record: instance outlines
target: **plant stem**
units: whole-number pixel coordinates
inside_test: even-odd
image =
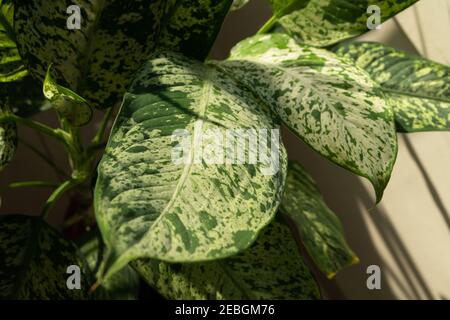
[[[15,188],[34,187],[55,188],[56,188],[60,185],[59,184],[55,182],[39,181],[23,181],[21,182],[15,182],[10,184],[5,188]]]
[[[91,149],[92,148],[96,149],[94,148],[98,145],[102,143],[101,142],[103,138],[104,133],[106,129],[110,118],[113,112],[113,109],[115,108],[109,108],[105,113],[103,118],[101,122],[98,130],[92,141],[91,145]]]
[[[58,175],[66,177],[69,175],[60,168],[48,157],[42,152],[31,144],[24,140],[20,138],[19,137],[19,142],[24,145],[40,157],[50,166],[54,169],[57,174]]]
[[[261,27],[261,29],[256,33],[259,34],[264,34],[271,30],[274,25],[278,20],[278,17],[274,15]]]
[[[64,193],[75,186],[80,182],[74,179],[72,179],[66,181],[59,186],[50,196],[46,202],[46,203],[42,211],[41,216],[44,220],[47,219],[48,215],[50,211],[54,205]]]

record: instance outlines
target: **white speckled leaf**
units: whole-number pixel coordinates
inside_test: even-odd
[[[281,211],[288,216],[295,226],[306,249],[314,262],[321,271],[325,273],[328,278],[331,278],[344,267],[358,262],[359,260],[350,248],[345,240],[343,228],[338,218],[327,206],[321,194],[313,180],[298,163],[290,162],[288,168],[288,173],[286,181],[286,186],[283,195],[281,206]]]
[[[12,0],[0,0],[0,83],[12,81],[22,78],[28,73],[22,61],[17,48],[13,28],[13,22],[14,8]]]
[[[412,55],[378,43],[356,42],[341,45],[335,49],[336,54],[350,59],[370,74],[373,79],[380,84],[394,111],[398,131],[408,132],[450,130],[450,67]]]
[[[245,6],[249,1],[250,0],[233,0],[233,2],[230,10],[233,11],[238,10]]]
[[[220,299],[232,300],[251,299],[299,299],[303,300],[320,298],[319,288],[307,266],[300,255],[294,239],[288,227],[279,222],[274,221],[262,232],[253,246],[241,253],[229,258],[211,262],[183,264],[171,264],[154,260],[137,260],[131,264],[146,281],[167,299]]]
[[[248,247],[256,238],[259,231],[272,220],[279,203],[285,176],[286,158],[285,150],[281,144],[279,154],[271,160],[256,163],[212,164],[200,157],[202,137],[208,130],[214,130],[223,136],[226,129],[278,129],[279,124],[274,121],[251,92],[241,87],[223,72],[177,54],[162,53],[155,56],[139,71],[130,90],[126,95],[98,170],[98,177],[95,193],[95,206],[97,219],[104,240],[111,252],[102,271],[107,277],[132,260],[140,258],[152,258],[174,262],[186,262],[210,260],[232,255]],[[191,138],[188,143],[190,150],[185,156],[187,160],[180,164],[172,161],[172,153],[178,142],[172,140],[172,134],[177,130],[187,130]],[[239,150],[245,150],[245,159],[249,159],[249,150],[242,143],[238,143]]]
[[[376,192],[376,201],[379,202],[390,177],[397,153],[397,143],[393,113],[385,101],[381,90],[365,72],[332,53],[325,50],[299,45],[285,34],[272,34],[270,35],[258,35],[243,41],[234,48],[229,60],[217,63],[223,70],[227,70],[265,101],[292,131],[315,150],[333,162],[357,174],[367,178],[372,182]]]
[[[93,298],[97,300],[135,300],[138,298],[140,282],[137,273],[129,266],[125,266],[124,268],[102,283],[103,284],[93,292]],[[104,252],[104,245],[98,230],[94,230],[85,235],[78,244],[81,252],[88,264],[91,274],[95,275],[100,265]]]
[[[82,126],[90,122],[93,112],[86,100],[71,90],[57,84],[51,76],[51,69],[49,66],[43,85],[43,91],[44,95],[51,103],[53,107],[59,114],[70,122],[73,126]]]
[[[83,264],[76,247],[73,243],[62,238],[57,232],[38,217],[15,215],[1,215],[0,223],[0,299],[20,299],[47,300],[86,299],[88,287],[87,278],[83,271]],[[75,264],[81,268],[81,290],[68,290],[66,283],[68,278],[71,274],[66,273],[67,267]]]
[[[70,15],[66,13],[67,8],[74,3],[66,0],[22,0],[17,2],[15,13],[15,28],[19,50],[33,76],[43,80],[49,65],[53,64],[55,71],[55,81],[84,97],[96,108],[108,108],[115,105],[120,100],[129,84],[132,76],[155,47],[157,34],[160,28],[160,20],[167,1],[141,0],[130,1],[116,0],[80,0],[75,3],[81,7],[81,30],[68,30],[65,24]]]
[[[202,61],[206,58],[215,40],[224,19],[232,4],[232,0],[179,0],[175,1],[169,2],[168,19],[164,22],[162,30],[158,40],[158,47],[168,50],[180,52],[189,57],[195,58]]]
[[[418,1],[419,0],[381,0],[377,1],[365,0],[292,0],[288,1],[276,0],[271,0],[274,12],[277,17],[278,24],[289,34],[299,42],[310,45],[323,47],[336,43],[345,39],[357,36],[368,31],[367,22],[372,13],[367,13],[367,10],[370,5],[377,5],[380,9],[381,22],[384,22],[396,14]],[[299,8],[295,10],[285,10],[283,4],[289,3],[297,4]]]

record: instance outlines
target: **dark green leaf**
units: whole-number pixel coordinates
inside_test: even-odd
[[[131,264],[149,284],[158,290],[160,294],[169,299],[299,299],[320,299],[319,289],[311,273],[299,253],[294,240],[288,227],[278,222],[272,222],[261,234],[254,245],[242,253],[226,259],[206,263],[172,264],[150,260],[137,260]]]
[[[358,262],[359,260],[349,247],[345,239],[342,226],[338,218],[327,206],[314,181],[298,163],[290,162],[289,164],[285,190],[282,198],[281,211],[287,215],[294,224],[306,249],[313,260],[320,270],[325,273],[328,278],[331,278],[344,267]]]

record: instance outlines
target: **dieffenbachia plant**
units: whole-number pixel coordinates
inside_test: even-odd
[[[206,59],[228,12],[242,8],[248,1],[216,0],[193,0],[76,1],[80,9],[80,30],[73,30],[65,26],[72,3],[64,0],[0,0],[0,169],[12,161],[17,144],[16,125],[27,126],[60,142],[67,153],[71,171],[65,172],[42,151],[23,140],[18,142],[36,152],[56,170],[61,181],[19,181],[6,187],[44,187],[53,190],[41,211],[23,215],[1,215],[0,222],[0,298],[11,299],[137,299],[141,282],[145,282],[168,299],[319,299],[321,294],[313,272],[322,272],[330,279],[344,267],[358,262],[358,258],[347,243],[338,217],[327,205],[316,184],[300,164],[287,161],[287,153],[277,132],[284,125],[323,157],[373,183],[376,204],[380,201],[390,177],[397,153],[396,131],[446,130],[450,128],[449,67],[378,44],[340,41],[366,33],[369,1],[307,0],[269,0],[274,14],[257,34],[235,45],[226,61]],[[235,154],[237,161],[210,161],[203,155],[218,156],[220,151],[204,148],[204,140],[226,135],[233,131],[236,144],[224,149]],[[78,212],[65,214],[64,224],[55,229],[47,223],[57,201],[69,191]],[[412,0],[378,1],[382,22],[416,2]],[[57,129],[33,119],[32,115],[51,108],[57,115],[61,125]],[[92,124],[94,111],[104,114],[90,143],[81,138],[80,128]],[[75,265],[80,271],[80,290],[69,290],[66,281]],[[267,143],[269,153],[255,154],[251,148]],[[113,123],[110,134],[105,138],[109,123]],[[256,137],[251,134],[260,131],[266,134]]]

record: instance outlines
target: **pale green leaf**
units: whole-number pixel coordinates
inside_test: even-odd
[[[365,72],[343,59],[328,51],[311,47],[298,45],[293,39],[283,33],[282,34],[258,35],[243,41],[234,48],[228,61],[217,63],[222,69],[227,71],[253,91],[277,113],[288,127],[305,142],[322,155],[337,164],[357,174],[370,179],[376,192],[376,202],[380,201],[391,174],[397,151],[397,143],[393,113],[385,101],[381,90]]]
[[[0,219],[0,299],[37,299],[41,300],[58,299],[83,299],[87,297],[88,284],[83,269],[83,264],[78,254],[76,246],[71,242],[62,238],[57,232],[38,217],[15,215],[2,215]],[[66,282],[71,274],[67,274],[67,268],[72,265],[80,266],[81,273],[81,289],[68,289]]]
[[[180,0],[173,3],[168,11],[168,18],[163,25],[162,31],[158,41],[158,46],[165,49],[182,53],[187,56],[201,60],[205,59],[214,43],[223,21],[232,4],[232,0]]]
[[[357,36],[368,31],[367,22],[374,12],[367,12],[370,5],[377,5],[380,10],[381,23],[382,23],[419,0],[382,0],[378,1],[362,0],[353,0],[349,1],[335,0],[292,0],[288,1],[278,0],[271,0],[274,12],[275,20],[286,32],[292,36],[299,42],[310,45],[322,47],[336,43],[345,39]],[[284,9],[290,4],[299,6],[294,10],[288,10]],[[270,31],[268,27],[263,31]]]
[[[242,87],[226,74],[216,69],[176,54],[160,53],[147,63],[138,73],[130,90],[126,95],[103,157],[98,168],[98,178],[95,191],[95,207],[97,220],[104,240],[111,252],[105,262],[105,270],[101,270],[109,276],[132,260],[140,258],[152,258],[173,262],[186,262],[212,260],[232,255],[248,247],[256,238],[260,230],[271,221],[279,203],[284,182],[286,162],[286,154],[281,142],[276,154],[266,159],[260,157],[258,162],[250,162],[249,149],[245,147],[247,130],[278,130],[279,126],[250,91]],[[233,146],[222,152],[209,149],[213,140],[206,137],[208,132],[224,138],[227,129],[241,129]],[[189,149],[184,154],[186,161],[177,162],[172,159],[172,154],[179,143],[172,140],[175,130],[185,130],[190,136],[187,142]],[[242,165],[236,159],[230,164],[224,163],[224,155],[230,152],[243,151],[245,157]],[[211,158],[202,156],[202,144],[206,154],[216,155],[218,163],[211,163]],[[271,135],[273,147],[280,142],[277,136]]]
[[[61,116],[69,121],[73,126],[82,126],[90,122],[93,112],[86,100],[71,90],[57,84],[51,76],[51,68],[49,65],[43,86],[43,91],[44,95],[51,103],[53,107]]]
[[[135,300],[138,298],[140,282],[137,274],[130,266],[126,266],[106,281],[102,283],[100,287],[93,292],[93,298],[100,300]],[[98,230],[94,230],[87,233],[79,243],[80,250],[84,257],[92,274],[95,274],[102,260],[104,252],[104,245]]]
[[[14,6],[12,0],[0,0],[0,83],[12,81],[22,78],[28,73],[22,61],[16,46],[13,28],[13,24]]]
[[[407,132],[450,130],[450,67],[377,43],[356,42],[341,45],[335,49],[336,54],[352,60],[359,67],[367,71],[372,78],[380,84],[394,111],[398,131]]]
[[[19,50],[33,76],[43,80],[48,66],[53,63],[55,80],[60,84],[83,96],[96,108],[109,108],[119,102],[131,80],[132,76],[154,49],[160,28],[160,20],[167,1],[139,0],[133,1],[113,0],[109,1],[91,0],[81,0],[76,3],[81,8],[81,30],[70,30],[65,26],[70,14],[66,13],[68,6],[73,4],[64,0],[24,0],[16,2],[15,29]]]
[[[321,194],[313,180],[298,163],[290,162],[288,168],[288,173],[286,181],[286,186],[283,195],[281,206],[281,211],[288,216],[289,220],[293,222],[307,251],[320,270],[325,273],[328,278],[331,278],[344,267],[358,262],[359,260],[348,245],[345,239],[342,226],[338,218],[327,206]]]
[[[137,260],[131,264],[146,281],[167,299],[232,299],[236,300],[245,299],[299,299],[303,300],[320,298],[319,288],[307,266],[300,255],[294,239],[288,227],[279,222],[272,222],[260,235],[253,246],[241,253],[229,258],[205,263],[171,264],[154,260]]]
[[[239,10],[240,9],[246,5],[249,1],[250,0],[233,0],[233,2],[230,10],[233,11]]]

